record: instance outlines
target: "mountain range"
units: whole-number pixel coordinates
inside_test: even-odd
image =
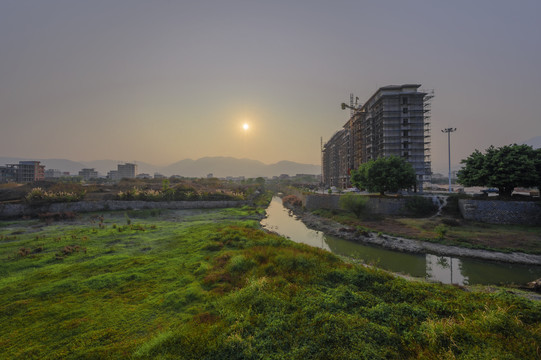
[[[532,146],[534,149],[541,148],[541,136],[537,136],[537,137],[532,138],[522,143],[524,144]]]
[[[190,159],[185,159],[166,166],[158,166],[143,162],[135,162],[138,166],[137,173],[146,173],[152,175],[156,172],[166,176],[177,175],[188,177],[204,177],[212,173],[214,177],[240,176],[244,176],[248,178],[259,177],[271,177],[283,174],[293,175],[300,174],[320,174],[321,170],[320,165],[306,164],[289,161],[282,161],[272,164],[266,164],[257,160],[245,159],[241,159],[230,157],[204,157],[196,160]],[[125,162],[110,160],[82,161],[74,161],[66,159],[35,159],[4,157],[0,157],[0,166],[7,164],[11,164],[26,160],[37,160],[48,169],[57,169],[61,171],[66,171],[73,175],[78,173],[82,168],[93,168],[98,171],[101,175],[106,175],[109,171],[117,169],[117,165]]]

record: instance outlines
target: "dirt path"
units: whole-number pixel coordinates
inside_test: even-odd
[[[315,230],[321,231],[327,234],[348,240],[367,244],[371,244],[394,250],[415,253],[429,253],[446,256],[467,257],[502,262],[535,265],[541,265],[541,255],[535,255],[516,252],[510,253],[504,253],[485,250],[463,248],[455,246],[450,246],[399,237],[378,234],[373,232],[361,232],[354,228],[340,224],[328,219],[317,216],[311,213],[307,213],[297,214],[302,222],[308,227]]]

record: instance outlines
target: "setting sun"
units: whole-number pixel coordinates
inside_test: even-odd
[[[249,129],[249,124],[248,123],[244,123],[243,126],[242,126],[245,131]]]

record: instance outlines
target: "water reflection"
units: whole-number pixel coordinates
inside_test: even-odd
[[[462,263],[460,259],[446,256],[438,256],[430,254],[426,254],[426,278],[432,280],[451,284],[468,285],[468,277],[462,274]]]
[[[267,217],[261,221],[262,226],[294,241],[325,249],[336,254],[361,259],[367,263],[395,272],[402,273],[448,284],[491,284],[508,283],[522,284],[541,277],[541,267],[490,262],[470,259],[439,256],[431,254],[416,254],[404,253],[356,243],[331,236],[307,228],[302,222],[291,215],[289,210],[283,207],[280,198],[274,197],[267,210]]]

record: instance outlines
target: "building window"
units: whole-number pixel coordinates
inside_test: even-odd
[[[409,124],[409,120],[406,118],[404,119],[403,120],[403,125],[406,126]]]
[[[406,107],[404,108],[403,108],[402,112],[405,114],[409,113],[408,112],[408,108]]]
[[[409,142],[408,141],[404,141],[403,143],[403,147],[404,149],[408,149],[409,145]]]
[[[403,133],[403,137],[408,137],[409,131],[408,130],[404,130]]]
[[[402,104],[408,104],[408,98],[407,97],[403,97],[402,100]]]

